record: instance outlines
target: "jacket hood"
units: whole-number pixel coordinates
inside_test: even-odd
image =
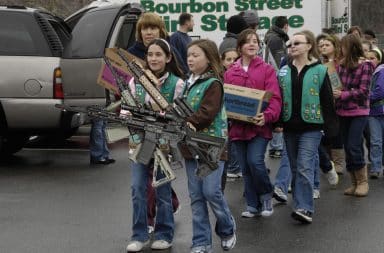
[[[228,32],[224,35],[226,36],[222,39],[230,38],[234,38],[237,39],[238,35],[230,32]]]
[[[322,64],[320,60],[318,59],[312,59],[312,60],[308,66],[310,67],[320,64]],[[294,65],[292,64],[293,60],[291,58],[288,63],[289,67],[291,67]]]
[[[384,64],[381,64],[377,66],[373,74],[374,75],[379,72],[383,69],[384,69]]]
[[[257,66],[264,63],[264,61],[258,56],[254,56],[256,57],[252,59],[249,65],[249,66],[253,65],[251,66]],[[233,63],[233,67],[234,66],[238,68],[242,68],[242,58],[241,56],[238,60]]]
[[[265,36],[266,38],[264,39],[268,40],[268,38],[274,34],[278,36],[284,40],[284,42],[287,42],[289,39],[289,37],[287,33],[285,33],[285,31],[275,25],[273,25],[268,31],[266,35]]]

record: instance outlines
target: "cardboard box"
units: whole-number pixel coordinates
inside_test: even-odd
[[[109,60],[117,73],[128,84],[129,80],[132,78],[132,74],[131,74],[126,66],[126,64],[115,51],[119,50],[116,48],[107,48],[105,51],[105,55]],[[97,81],[97,83],[116,94],[119,94],[119,90],[117,86],[116,82],[111,72],[107,66],[106,66],[104,60],[103,62],[99,74]],[[133,59],[143,65],[143,60],[137,58],[126,51],[122,49],[119,49],[129,60],[133,60]]]
[[[224,84],[224,101],[228,118],[253,123],[255,122],[253,118],[255,116],[259,113],[264,111],[264,109],[268,106],[269,100],[272,96],[272,93],[267,91],[255,89],[239,86],[228,84]]]

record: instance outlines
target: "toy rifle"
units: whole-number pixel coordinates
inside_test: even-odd
[[[191,116],[194,111],[185,100],[185,98],[175,98],[173,108],[167,101],[156,87],[158,80],[150,71],[143,68],[139,61],[135,60],[135,58],[121,49],[107,49],[106,54],[117,54],[125,64],[127,69],[141,84],[156,103],[162,110],[168,111],[167,115],[173,117],[172,121],[179,121],[185,125],[185,118]],[[203,150],[198,142],[190,141],[187,139],[185,144],[187,144],[189,150],[193,156],[198,162],[198,168],[196,172],[197,176],[204,177],[217,168],[218,164],[217,165],[221,153],[214,152],[210,148]],[[141,148],[143,150],[139,154],[138,160],[144,161],[149,154],[146,150],[152,153],[156,145],[154,141],[155,141],[152,135],[146,132],[144,138],[143,144]],[[173,150],[172,154],[180,161],[181,158],[177,149],[174,148],[178,145],[170,145]],[[211,137],[222,143],[222,147],[221,151],[223,150],[225,143],[224,139],[216,137]],[[215,163],[212,163],[207,156],[216,156]],[[134,108],[127,108],[131,111],[135,111]]]
[[[117,113],[109,111],[100,106],[96,106],[80,107],[57,104],[56,107],[70,111],[85,113],[92,118],[98,118],[119,123],[126,126],[130,129],[143,131],[145,134],[144,142],[139,152],[140,156],[137,157],[137,161],[144,164],[148,164],[153,156],[154,152],[158,152],[156,147],[160,139],[169,144],[171,153],[179,149],[179,145],[184,143],[198,161],[198,167],[196,173],[198,177],[203,177],[209,174],[217,168],[220,157],[225,144],[225,139],[195,132],[187,126],[184,121],[174,121],[174,115],[163,114],[158,112],[148,111],[142,111],[141,117],[134,113],[129,117],[120,117]],[[146,141],[152,143],[149,145],[145,145]],[[132,110],[133,108],[127,107]]]

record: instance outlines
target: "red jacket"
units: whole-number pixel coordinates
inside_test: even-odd
[[[272,66],[266,63],[259,57],[255,57],[250,63],[246,73],[241,64],[242,59],[237,60],[224,74],[224,82],[229,84],[269,91],[273,93],[268,106],[264,111],[265,125],[261,127],[253,124],[237,121],[233,121],[229,133],[229,138],[232,140],[249,140],[257,136],[269,139],[272,139],[272,123],[278,121],[280,115],[282,99],[277,77],[275,71]]]

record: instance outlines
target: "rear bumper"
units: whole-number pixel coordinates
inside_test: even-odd
[[[63,111],[55,107],[55,104],[61,104],[63,100],[57,99],[40,99],[42,98],[34,99],[29,98],[27,99],[13,99],[2,99],[1,103],[5,116],[6,123],[9,130],[16,129],[22,130],[23,129],[32,129],[44,132],[44,130],[65,129],[79,127],[83,122],[81,116],[71,112]]]

